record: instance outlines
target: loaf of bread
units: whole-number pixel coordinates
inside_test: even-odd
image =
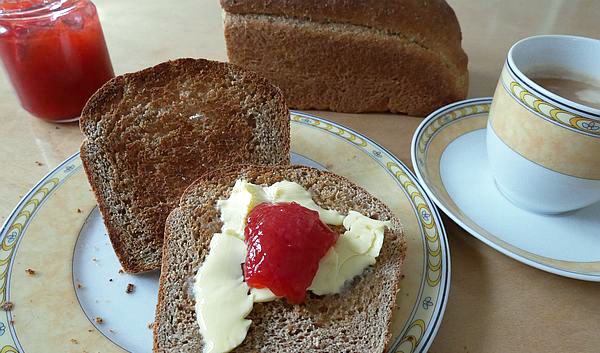
[[[241,169],[237,166],[211,172],[201,177],[185,191],[178,207],[167,218],[165,232],[165,243],[154,332],[154,353],[177,352],[202,352],[204,347],[194,307],[195,301],[192,291],[194,275],[208,253],[211,237],[223,227],[216,206],[217,200],[228,198],[237,179],[243,179],[251,183],[267,185],[284,180],[296,182],[308,189],[319,206],[346,214],[351,209],[373,218],[391,221],[392,227],[385,232],[383,245],[376,263],[353,281],[342,294],[318,296],[309,293],[304,304],[293,306],[282,300],[256,304],[248,317],[252,322],[246,340],[232,352],[243,353],[266,352],[294,353],[298,352],[363,353],[382,353],[392,340],[391,320],[401,277],[401,267],[405,254],[405,245],[400,222],[382,202],[341,176],[307,167],[295,166],[284,167],[246,166]]]
[[[125,271],[129,273],[160,269],[165,220],[172,209],[176,207],[181,194],[195,179],[208,170],[237,163],[274,164],[289,164],[289,113],[281,91],[256,74],[228,64],[198,59],[181,59],[160,64],[151,68],[114,78],[92,96],[82,112],[80,123],[85,139],[81,146],[81,159],[95,196],[113,247]]]
[[[451,7],[443,0],[220,0],[225,13],[224,28],[229,61],[257,72],[282,89],[289,107],[301,109],[321,109],[352,113],[386,111],[422,116],[447,103],[466,98],[468,86],[467,57],[461,47],[461,34],[459,24]]]

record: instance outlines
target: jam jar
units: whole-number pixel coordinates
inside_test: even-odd
[[[92,2],[85,0],[12,0],[0,1],[0,55],[6,71],[23,107],[33,115],[42,119],[55,122],[64,122],[77,120],[88,98],[107,81],[114,77],[114,73],[95,6]]]

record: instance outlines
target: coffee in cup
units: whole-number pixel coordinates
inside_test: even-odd
[[[541,87],[559,96],[576,103],[596,109],[600,109],[600,80],[590,77],[578,72],[568,71],[561,68],[556,68],[542,67],[527,73],[526,74],[530,77],[532,81]]]

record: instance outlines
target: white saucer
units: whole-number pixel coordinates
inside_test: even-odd
[[[474,236],[495,249],[525,264],[556,274],[583,280],[600,281],[600,203],[575,211],[558,215],[540,215],[523,210],[515,206],[498,191],[488,165],[485,139],[488,114],[491,98],[480,98],[454,103],[438,110],[425,119],[415,133],[412,146],[412,160],[416,173],[424,188],[437,205],[452,219]]]

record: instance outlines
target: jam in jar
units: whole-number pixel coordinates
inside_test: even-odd
[[[0,0],[0,57],[23,107],[36,117],[55,122],[63,122],[77,120],[88,98],[114,74],[95,6],[89,0]]]

